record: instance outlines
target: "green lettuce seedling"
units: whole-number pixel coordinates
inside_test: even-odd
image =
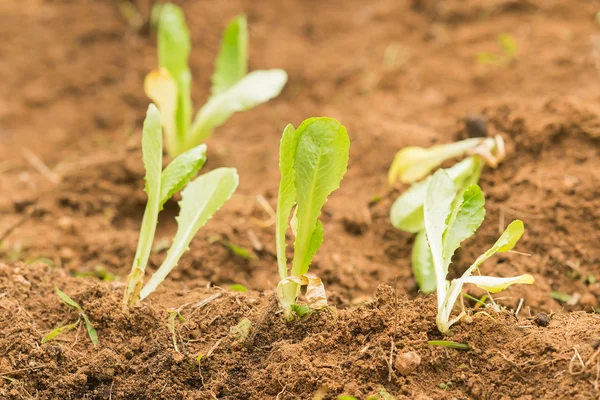
[[[160,9],[158,28],[158,58],[159,68],[149,73],[144,82],[145,92],[160,108],[163,118],[167,150],[170,156],[174,157],[200,144],[207,139],[215,128],[225,123],[234,113],[251,109],[277,96],[281,91],[287,80],[287,73],[281,69],[263,70],[248,73],[248,35],[246,18],[243,14],[237,17],[226,27],[212,78],[211,95],[206,104],[201,108],[192,123],[191,74],[188,62],[191,47],[190,37],[182,9],[172,4],[165,4]]]
[[[281,175],[277,206],[276,225],[276,241],[278,268],[281,280],[278,286],[278,295],[287,319],[293,316],[293,308],[296,304],[301,285],[307,285],[306,299],[313,310],[327,306],[325,293],[320,279],[306,276],[313,257],[322,244],[324,230],[319,218],[321,210],[330,194],[338,188],[347,169],[350,141],[345,127],[333,118],[320,117],[307,119],[296,129],[290,124],[284,130],[280,146],[280,159],[279,163]],[[286,233],[290,226],[295,236],[294,251],[291,269],[288,268],[286,256]]]
[[[392,206],[390,214],[391,221],[394,227],[403,231],[417,234],[412,251],[412,267],[415,278],[423,294],[435,291],[436,285],[431,257],[426,242],[423,209],[427,189],[432,177],[427,175],[444,161],[466,154],[470,154],[464,159],[446,170],[454,184],[455,190],[459,195],[470,185],[478,183],[483,168],[486,164],[495,168],[504,157],[504,144],[500,135],[493,138],[474,138],[443,145],[436,145],[429,148],[407,147],[398,152],[390,169],[388,177],[391,185],[398,180],[404,183],[413,183],[410,188],[397,198]]]
[[[162,165],[162,139],[161,116],[156,106],[150,104],[143,127],[142,146],[142,155],[146,174],[145,179],[146,183],[145,190],[148,196],[148,200],[142,221],[139,240],[131,271],[127,283],[123,303],[125,308],[134,306],[154,291],[176,265],[196,233],[231,196],[239,184],[236,170],[232,168],[218,168],[191,181],[202,167],[206,159],[206,145],[199,145],[183,153],[176,158],[163,170]],[[175,237],[164,261],[145,286],[142,289],[145,271],[152,248],[159,213],[167,200],[185,186],[182,192],[182,199],[179,203],[180,211],[177,218],[178,228]]]
[[[516,220],[511,223],[492,247],[476,259],[460,278],[454,279],[448,284],[446,279],[451,261],[455,252],[460,246],[462,242],[472,236],[483,222],[485,215],[485,200],[479,185],[469,185],[460,196],[456,196],[453,179],[441,168],[433,176],[427,190],[424,208],[424,215],[426,236],[432,256],[437,290],[437,316],[436,321],[439,331],[444,333],[465,315],[464,310],[456,317],[451,319],[452,310],[462,290],[462,286],[467,283],[473,284],[489,292],[495,293],[504,290],[510,285],[519,283],[528,284],[533,284],[534,280],[531,275],[526,274],[515,277],[505,278],[472,275],[481,265],[485,261],[497,252],[507,252],[514,247],[524,232],[524,226],[522,221]]]
[[[78,327],[82,319],[83,320],[89,337],[95,347],[98,343],[98,336],[96,331],[91,322],[79,304],[70,297],[55,286],[55,292],[62,302],[68,306],[75,309],[79,312],[79,317],[76,322],[56,328],[44,336],[41,341],[42,344],[50,341],[60,335]]]

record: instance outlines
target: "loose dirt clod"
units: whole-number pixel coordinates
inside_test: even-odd
[[[543,327],[547,327],[549,324],[551,320],[550,316],[542,312],[539,312],[534,318],[534,322],[539,326]]]
[[[421,363],[421,358],[417,352],[413,351],[397,354],[394,364],[396,371],[401,375],[405,376],[410,374],[414,372]]]

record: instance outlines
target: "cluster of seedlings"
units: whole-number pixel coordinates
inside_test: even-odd
[[[177,265],[195,235],[230,198],[238,187],[238,174],[234,168],[219,168],[197,177],[206,160],[206,147],[203,143],[215,127],[222,125],[233,113],[250,109],[278,95],[286,83],[287,75],[282,69],[248,72],[248,34],[245,16],[237,16],[226,28],[216,62],[210,97],[192,121],[191,76],[188,59],[191,48],[189,35],[182,11],[179,7],[168,4],[161,7],[158,19],[158,52],[159,68],[149,73],[144,83],[145,91],[154,103],[149,105],[143,126],[142,141],[142,157],[145,170],[145,188],[148,198],[141,226],[137,249],[124,291],[122,304],[124,311],[134,307],[151,294]],[[504,157],[504,144],[499,136],[491,138],[473,138],[454,143],[427,148],[407,147],[398,152],[389,171],[390,184],[399,181],[412,184],[394,203],[391,210],[391,222],[397,229],[416,234],[412,255],[413,271],[422,293],[437,291],[437,327],[442,334],[467,314],[463,309],[454,317],[453,313],[464,284],[474,284],[492,294],[515,284],[533,284],[533,277],[527,274],[508,278],[478,275],[481,265],[494,254],[511,250],[524,232],[523,222],[517,220],[512,222],[492,247],[476,259],[460,278],[448,280],[449,264],[462,242],[475,234],[485,217],[485,198],[477,183],[485,165],[496,167]],[[279,165],[281,175],[276,212],[276,249],[279,278],[277,294],[284,317],[291,320],[327,306],[327,296],[320,278],[308,274],[312,259],[323,242],[324,229],[319,217],[329,195],[339,187],[348,166],[350,142],[346,128],[331,117],[308,118],[296,128],[290,124],[284,129],[280,144]],[[165,203],[180,191],[178,227],[164,261],[144,286],[145,271],[152,248],[159,214]],[[84,323],[93,345],[98,344],[98,335],[81,307],[56,287],[56,292],[65,304],[79,311],[80,317],[77,321],[53,330],[41,339],[44,343]],[[286,236],[289,230],[294,235],[294,251],[290,266],[286,257]],[[463,160],[446,169],[437,169],[442,163],[465,155]],[[176,310],[169,315],[170,329],[174,329],[175,318],[184,318]],[[163,136],[170,163],[163,169]],[[459,343],[441,341],[430,344],[461,348]],[[306,286],[305,302],[298,304],[302,286]]]

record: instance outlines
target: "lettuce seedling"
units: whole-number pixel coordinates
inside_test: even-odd
[[[392,185],[397,179],[408,184],[427,177],[421,181],[412,184],[410,188],[397,198],[391,209],[390,216],[393,226],[402,231],[417,234],[412,251],[412,267],[415,278],[422,292],[427,293],[433,292],[436,286],[431,255],[427,247],[424,229],[424,220],[423,209],[427,188],[431,180],[431,176],[426,177],[431,171],[445,161],[466,154],[471,154],[464,159],[446,170],[454,183],[455,191],[460,194],[470,185],[478,183],[483,168],[486,164],[495,168],[504,157],[504,144],[500,135],[493,138],[476,138],[443,145],[436,145],[426,149],[418,147],[407,147],[398,152],[389,172],[389,180]]]
[[[162,113],[168,154],[174,157],[200,144],[210,136],[213,129],[225,123],[234,113],[251,109],[277,96],[281,91],[287,80],[287,73],[281,69],[263,70],[248,73],[248,34],[246,17],[241,15],[233,19],[226,28],[215,64],[215,71],[212,77],[211,95],[206,104],[201,108],[192,123],[191,75],[188,60],[191,49],[190,37],[182,9],[172,4],[165,4],[160,9],[158,28],[158,58],[159,68],[149,73],[144,82],[145,93],[158,105]]]
[[[148,200],[142,221],[139,240],[131,271],[127,283],[123,303],[125,308],[134,306],[154,291],[176,265],[196,233],[231,196],[239,184],[236,170],[232,168],[218,168],[191,181],[202,167],[206,159],[206,146],[202,144],[182,153],[162,170],[162,140],[161,115],[156,106],[151,104],[148,109],[143,128],[142,145],[142,155],[146,174],[145,179],[146,183],[145,190],[148,196]],[[164,261],[145,286],[142,288],[145,271],[152,248],[158,216],[166,201],[185,186],[182,192],[182,199],[179,203],[180,209],[176,235]]]
[[[322,244],[324,230],[319,218],[321,210],[330,194],[338,188],[347,169],[350,141],[345,127],[333,118],[320,117],[307,119],[296,129],[290,124],[284,130],[280,146],[280,159],[279,163],[281,175],[277,206],[276,225],[276,241],[278,268],[281,280],[278,286],[278,295],[287,319],[293,316],[292,308],[296,305],[301,285],[308,285],[306,295],[309,305],[315,309],[327,306],[325,293],[320,279],[306,276],[313,257]],[[286,256],[286,233],[290,226],[295,236],[294,251],[291,270],[288,268]]]
[[[58,336],[78,327],[82,319],[83,320],[89,337],[95,347],[98,343],[98,336],[96,331],[91,322],[79,304],[69,296],[63,292],[55,285],[55,292],[62,302],[68,306],[75,309],[79,312],[79,317],[76,322],[56,328],[47,334],[41,339],[41,343],[43,344],[52,340]]]
[[[519,283],[531,284],[535,281],[531,275],[526,274],[515,277],[505,278],[472,275],[481,265],[485,261],[497,252],[507,252],[514,247],[524,232],[524,226],[522,221],[516,220],[511,223],[492,247],[476,259],[460,278],[454,279],[448,284],[446,279],[451,261],[455,251],[459,248],[462,242],[472,236],[483,222],[485,215],[485,200],[479,185],[471,185],[465,189],[463,193],[457,197],[453,181],[445,171],[440,169],[433,176],[427,190],[424,208],[425,231],[432,257],[435,274],[437,294],[437,315],[436,322],[439,330],[443,333],[447,332],[452,324],[458,321],[465,315],[464,311],[454,318],[450,318],[455,303],[461,293],[463,284],[471,283],[489,292],[495,293],[505,289],[510,285]]]

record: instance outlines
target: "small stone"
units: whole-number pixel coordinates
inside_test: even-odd
[[[398,373],[404,376],[408,375],[415,371],[421,362],[421,358],[417,353],[413,351],[397,354],[394,366]]]
[[[595,307],[597,305],[597,301],[595,296],[591,293],[590,294],[589,292],[582,295],[579,302],[583,306],[591,307]]]
[[[67,247],[64,247],[60,249],[60,257],[66,260],[70,260],[74,258],[75,257],[75,253],[71,248]]]
[[[63,231],[72,233],[75,230],[74,227],[73,219],[67,216],[63,216],[59,218],[57,223],[58,225]]]
[[[549,325],[551,318],[546,314],[542,312],[540,312],[534,317],[534,321],[538,326],[542,327],[546,327]]]
[[[467,133],[468,137],[473,138],[482,137],[486,137],[488,128],[487,127],[487,120],[483,116],[477,115],[468,115],[465,121],[465,129]]]

